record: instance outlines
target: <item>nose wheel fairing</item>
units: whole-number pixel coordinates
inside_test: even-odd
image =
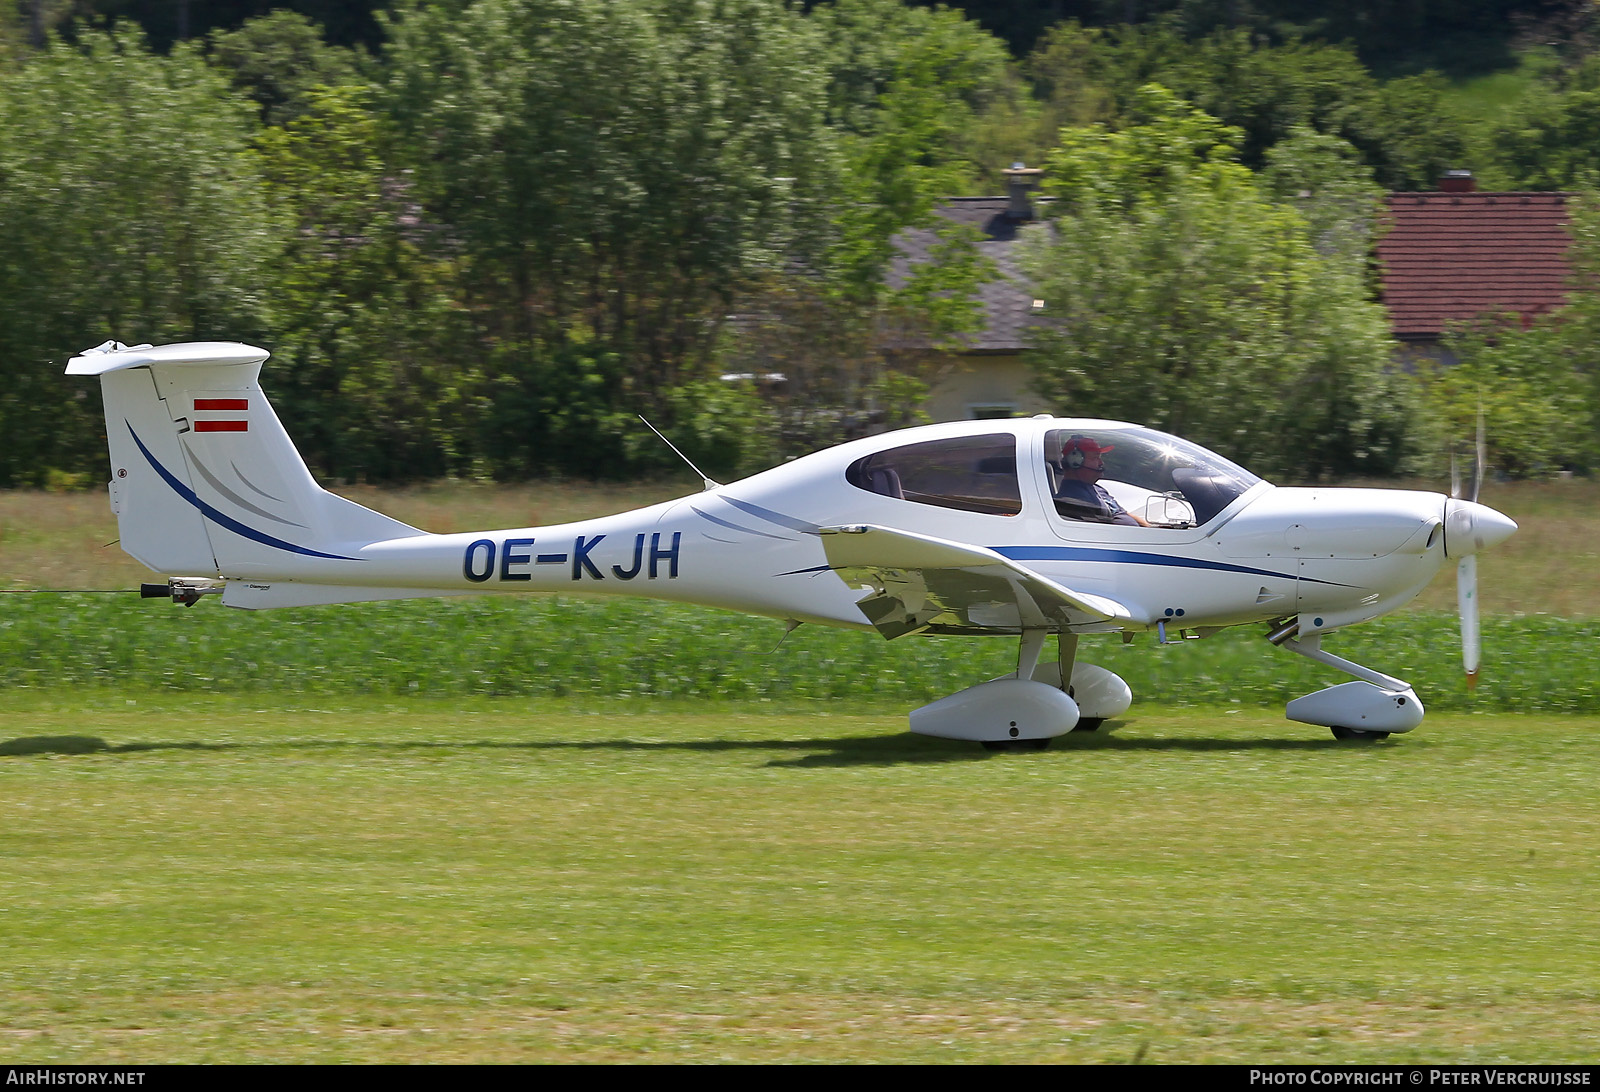
[[[1268,636],[1269,641],[1305,657],[1355,676],[1356,681],[1336,685],[1293,700],[1286,707],[1286,718],[1330,728],[1336,738],[1372,740],[1410,731],[1419,725],[1424,715],[1424,708],[1411,686],[1404,681],[1344,659],[1321,648],[1321,634],[1315,633],[1297,639],[1292,635],[1295,627],[1285,626]]]
[[[1423,707],[1413,690],[1391,691],[1365,681],[1358,680],[1334,686],[1288,702],[1286,713],[1287,719],[1329,727],[1338,738],[1361,738],[1359,734],[1349,736],[1340,733],[1402,733],[1410,731],[1419,725],[1424,715]]]

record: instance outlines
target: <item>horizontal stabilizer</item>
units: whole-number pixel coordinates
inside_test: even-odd
[[[864,584],[874,590],[857,604],[868,619],[887,639],[925,630],[940,632],[1017,632],[1024,629],[1074,630],[1118,628],[1133,617],[1128,608],[1110,598],[1074,591],[990,549],[876,526],[825,527],[820,533],[830,567],[848,582]]]
[[[222,366],[261,363],[270,355],[267,350],[233,342],[198,342],[158,346],[146,345],[128,347],[116,342],[108,342],[84,352],[69,361],[65,375],[99,375],[126,369],[156,365],[203,365]]]

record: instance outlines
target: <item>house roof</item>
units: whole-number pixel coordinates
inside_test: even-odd
[[[1567,192],[1393,192],[1387,196],[1386,222],[1376,249],[1382,273],[1382,294],[1397,339],[1438,340],[1450,325],[1510,312],[1530,317],[1564,305],[1570,280]],[[977,249],[995,265],[998,275],[978,289],[982,329],[963,338],[969,352],[1017,353],[1027,348],[1027,331],[1041,320],[1033,307],[1034,293],[1017,263],[1017,239],[1027,221],[1009,215],[1007,196],[947,198],[935,211],[941,218],[976,228],[982,234]],[[901,284],[910,266],[929,261],[938,237],[930,228],[903,231],[895,240],[900,253],[891,278]]]
[[[1571,240],[1567,231],[1569,194],[1556,192],[1396,192],[1387,196],[1387,224],[1376,249],[1382,271],[1383,301],[1389,310],[1394,334],[1401,340],[1437,340],[1450,324],[1468,322],[1481,316],[1514,312],[1527,317],[1564,305],[1571,270],[1565,255]]]
[[[981,285],[977,297],[983,324],[980,330],[961,339],[971,352],[1021,352],[1027,345],[1024,332],[1038,321],[1032,308],[1033,292],[1017,265],[1016,241],[1021,227],[1029,222],[1007,215],[1008,197],[948,197],[934,212],[943,219],[977,228],[983,237],[977,244],[978,250],[996,266],[997,276]],[[908,266],[930,262],[932,249],[939,240],[933,229],[910,229],[895,238],[900,253],[892,279],[902,284]]]

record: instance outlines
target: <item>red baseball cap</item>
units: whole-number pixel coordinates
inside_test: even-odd
[[[1114,450],[1114,445],[1101,446],[1094,438],[1074,435],[1063,446],[1062,451],[1063,455],[1075,450],[1084,454],[1109,452]]]

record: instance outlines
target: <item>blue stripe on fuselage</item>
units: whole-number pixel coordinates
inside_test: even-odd
[[[691,510],[701,517],[717,525],[740,532],[769,538],[781,541],[793,541],[785,536],[779,536],[735,524],[705,512],[691,503]]]
[[[723,494],[719,494],[720,499],[740,510],[772,523],[789,529],[806,533],[814,533],[820,530],[820,526],[764,507]]]
[[[187,486],[161,465],[133,430],[130,423],[125,420],[131,436],[148,462],[176,493],[215,523],[241,536],[275,548],[304,555],[329,559],[358,561],[363,559],[321,552],[273,537],[248,526],[218,510],[201,499]]]
[[[1044,561],[1105,562],[1109,563],[1166,566],[1230,572],[1292,580],[1301,579],[1317,583],[1350,586],[1334,582],[1241,565],[1169,555],[1145,553],[1140,551],[1083,547],[1037,546],[989,547],[1010,560],[1021,562]]]

